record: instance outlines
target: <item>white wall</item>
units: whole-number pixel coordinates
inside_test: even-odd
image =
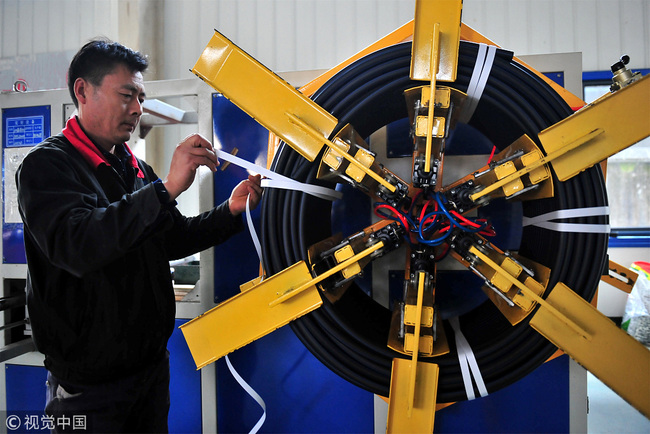
[[[635,67],[640,68],[650,67],[650,0],[534,0],[530,1],[506,0],[464,0],[463,21],[490,38],[496,43],[519,54],[537,54],[567,52],[583,52],[583,71],[606,70],[624,53],[629,54]]]
[[[164,32],[165,52],[164,78],[183,78],[216,28],[271,69],[281,71],[329,68],[413,18],[414,0],[174,0],[165,2]],[[464,0],[462,21],[502,46],[520,55],[568,52],[583,52],[583,70],[606,70],[624,53],[630,54],[635,68],[650,68],[650,0]]]
[[[47,53],[67,53],[70,57],[83,42],[94,36],[103,35],[149,53],[156,52],[160,70],[153,71],[156,79],[187,78],[191,67],[216,28],[270,68],[279,72],[285,71],[328,68],[338,63],[411,19],[415,0],[0,0],[0,90],[17,59],[39,61]],[[650,68],[650,0],[464,0],[462,21],[518,55],[563,52],[583,52],[583,70],[605,70],[624,53],[631,55],[633,67]],[[65,70],[58,64],[49,73],[64,82]]]

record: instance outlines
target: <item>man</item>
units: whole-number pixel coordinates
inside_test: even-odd
[[[126,144],[139,121],[145,96],[143,73],[149,64],[144,56],[117,43],[95,39],[82,47],[72,60],[68,73],[68,88],[79,114],[69,120],[61,133],[47,139],[28,153],[16,175],[20,211],[24,224],[25,246],[29,273],[27,283],[28,305],[34,340],[39,351],[45,354],[45,365],[48,370],[48,398],[46,414],[56,417],[85,416],[88,431],[97,432],[166,432],[169,403],[169,365],[166,345],[174,327],[175,303],[168,260],[182,258],[224,241],[243,227],[242,216],[249,195],[252,208],[258,205],[261,195],[260,176],[251,176],[234,188],[229,199],[210,211],[192,218],[183,217],[175,206],[175,199],[192,184],[198,166],[205,166],[214,171],[219,163],[211,143],[199,135],[188,136],[175,148],[167,179],[161,180],[146,163],[136,158]]]

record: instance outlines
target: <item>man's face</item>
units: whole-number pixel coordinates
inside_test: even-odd
[[[115,145],[129,140],[136,127],[142,113],[142,104],[145,98],[143,78],[141,72],[130,72],[126,66],[118,65],[113,72],[105,76],[100,86],[95,86],[84,80],[81,84],[85,97],[79,99],[79,116],[81,124],[85,131],[95,143],[110,151]]]

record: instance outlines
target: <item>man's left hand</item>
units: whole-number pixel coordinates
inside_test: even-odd
[[[252,211],[260,202],[262,193],[261,180],[261,175],[257,175],[249,175],[247,180],[241,181],[233,190],[228,202],[229,208],[232,215],[236,216],[242,213],[246,210],[246,204],[247,198],[250,194],[250,207]]]

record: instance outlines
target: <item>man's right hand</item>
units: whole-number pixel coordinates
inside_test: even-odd
[[[173,154],[168,176],[163,183],[170,196],[171,201],[175,200],[181,193],[189,188],[194,180],[196,172],[199,166],[205,166],[214,172],[219,165],[219,161],[212,145],[209,141],[199,134],[193,134],[184,139],[181,143],[178,144]]]

